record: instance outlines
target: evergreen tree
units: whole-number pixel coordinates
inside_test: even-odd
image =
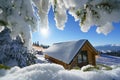
[[[36,63],[35,62],[36,57],[32,54],[35,52],[31,52],[27,50],[27,47],[25,47],[24,48],[23,43],[20,37],[18,35],[15,40],[12,40],[11,36],[10,38],[10,30],[7,28],[6,28],[1,32],[0,33],[0,64],[8,65],[9,66],[16,66],[23,67],[29,65]],[[11,61],[11,64],[8,64],[10,61]],[[13,65],[11,65],[13,63],[17,63]]]

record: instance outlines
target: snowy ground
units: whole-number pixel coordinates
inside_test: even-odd
[[[84,69],[89,66],[84,67],[80,70],[66,70],[61,66],[56,64],[48,63],[47,62],[44,58],[44,56],[42,55],[37,54],[36,56],[38,57],[38,64],[33,65],[26,67],[22,68],[16,67],[14,67],[9,70],[0,70],[0,80],[120,80],[120,67],[116,66],[114,66],[120,63],[120,58],[111,56],[102,55],[97,59],[97,63],[101,63],[105,64],[112,65],[114,64],[113,69],[111,70],[96,70],[84,72],[83,69]],[[110,63],[111,61],[111,64]]]
[[[45,63],[46,61],[44,57],[44,55],[42,55],[36,54],[37,59],[36,62],[39,63]]]
[[[55,64],[51,64],[47,63],[45,64],[37,64],[22,68],[17,67],[13,67],[13,68],[7,71],[5,70],[0,70],[0,80],[120,80],[120,75],[119,77],[120,71],[120,67],[118,68],[112,69],[114,70],[106,71],[105,70],[91,71],[84,72],[81,70],[65,70],[62,66]]]
[[[108,65],[120,65],[120,57],[110,56],[111,55],[106,55],[102,54],[104,55],[99,55],[101,56],[96,59],[97,61],[97,63]]]

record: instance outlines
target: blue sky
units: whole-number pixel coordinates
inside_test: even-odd
[[[43,36],[40,32],[34,32],[32,36],[32,38],[33,42],[38,41],[39,41],[40,44],[50,45],[54,43],[68,41],[70,41],[82,39],[88,39],[91,43],[92,44],[95,46],[101,45],[112,44],[120,44],[120,39],[119,35],[120,31],[120,22],[118,23],[113,23],[114,28],[111,33],[110,32],[107,36],[103,34],[98,34],[96,31],[96,27],[94,26],[86,33],[85,33],[81,31],[79,26],[79,22],[75,22],[73,17],[72,16],[68,14],[68,20],[63,31],[62,31],[58,29],[57,28],[55,25],[54,17],[53,12],[54,11],[50,10],[49,15],[49,35],[47,37]]]

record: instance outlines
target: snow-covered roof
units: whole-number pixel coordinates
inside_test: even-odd
[[[47,54],[47,55],[59,60],[64,62],[68,64],[69,64],[74,57],[77,53],[87,40],[83,39],[82,40],[74,41],[65,42],[57,43],[54,44],[43,52],[46,54]]]

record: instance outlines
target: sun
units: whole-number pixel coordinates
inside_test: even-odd
[[[44,28],[42,28],[41,30],[40,28],[41,35],[45,37],[48,37],[49,33],[49,30]]]

